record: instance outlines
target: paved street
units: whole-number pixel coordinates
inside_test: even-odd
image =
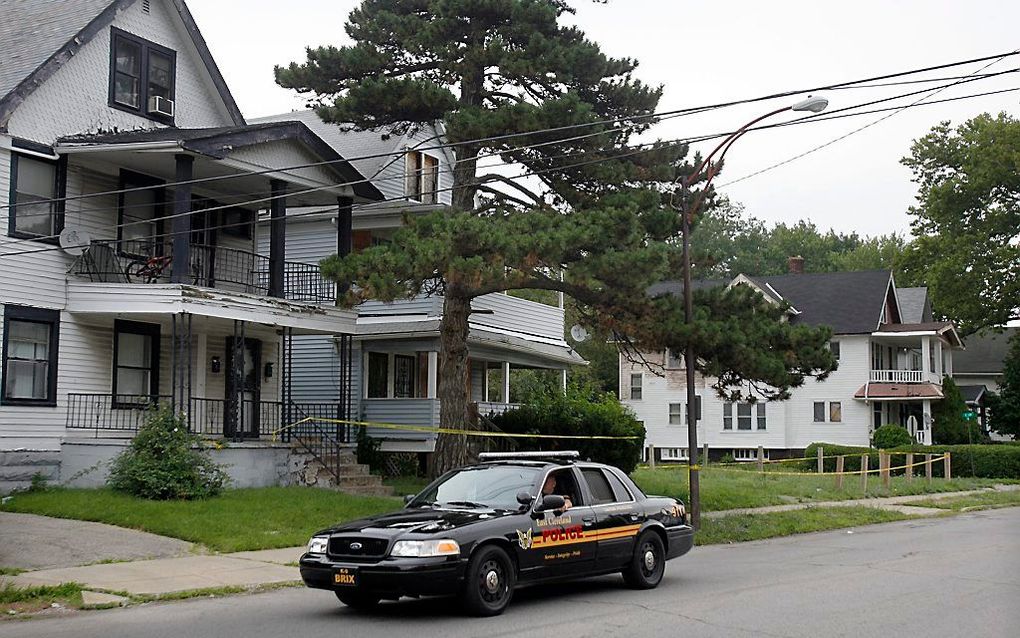
[[[463,618],[453,601],[411,601],[385,604],[372,614],[358,614],[340,606],[330,593],[291,589],[258,595],[149,605],[126,609],[84,613],[65,618],[3,623],[0,632],[7,637],[86,637],[145,636],[154,638],[295,636],[310,637],[414,635],[418,638],[486,636],[740,636],[879,636],[1016,636],[1020,618],[1020,507],[938,519],[928,519],[729,546],[697,548],[688,556],[671,563],[661,587],[648,593],[625,590],[618,576],[520,591],[505,616],[493,619]]]

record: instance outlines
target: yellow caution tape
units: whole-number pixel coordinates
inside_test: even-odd
[[[280,432],[308,422],[318,422],[417,432],[500,438],[572,439],[581,440],[636,440],[642,437],[636,436],[579,435],[537,434],[522,434],[502,432],[492,432],[441,427],[420,426],[370,421],[361,421],[312,417],[306,418],[280,428],[272,433],[274,436]]]
[[[925,465],[928,461],[922,460],[913,464],[891,467],[886,469],[880,468],[870,469],[865,472],[858,470],[845,470],[841,472],[809,472],[759,471],[752,469],[755,464],[753,461],[741,463],[748,469],[739,469],[731,467],[719,467],[712,463],[706,470],[741,472],[747,474],[760,474],[764,476],[815,476],[813,477],[844,475],[876,474],[882,472],[909,468]],[[945,460],[948,454],[933,457],[930,462],[934,463]],[[676,468],[692,467],[685,464],[677,464]],[[699,469],[706,469],[699,466],[692,466]]]

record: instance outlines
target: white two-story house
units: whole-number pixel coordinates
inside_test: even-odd
[[[369,302],[359,305],[354,345],[348,352],[337,340],[314,335],[295,337],[293,394],[298,399],[313,401],[324,392],[333,393],[349,377],[352,411],[361,421],[434,428],[439,426],[438,374],[439,334],[444,299],[438,294],[389,303]],[[451,201],[453,153],[444,144],[441,126],[421,126],[402,135],[391,135],[383,131],[351,131],[322,121],[312,110],[262,118],[259,122],[294,120],[304,123],[343,156],[355,158],[351,161],[385,197],[384,201],[356,205],[350,218],[338,217],[336,208],[296,210],[287,239],[288,257],[314,263],[339,251],[335,233],[340,226],[354,251],[392,240],[394,231],[404,223],[405,216],[447,208]],[[469,333],[470,376],[464,381],[480,415],[499,413],[512,406],[509,380],[513,369],[538,368],[558,370],[564,375],[569,366],[585,363],[564,339],[564,313],[562,301],[556,307],[504,294],[489,294],[474,300]],[[368,433],[379,439],[384,452],[432,452],[436,439],[434,432],[368,427]],[[262,245],[267,245],[272,232],[266,223],[260,228]]]
[[[335,307],[336,285],[321,278],[315,258],[290,247],[288,208],[328,207],[347,216],[353,206],[383,199],[383,194],[303,122],[294,119],[250,124],[242,117],[185,3],[180,0],[4,0],[0,34],[0,238],[0,490],[24,483],[37,471],[52,478],[62,455],[75,441],[132,435],[152,402],[167,402],[186,415],[189,427],[208,436],[236,441],[274,438],[282,426],[304,415],[350,416],[343,392],[291,396],[292,363],[285,346],[305,334],[349,342],[357,327],[358,313]],[[259,210],[265,210],[273,239],[259,246],[256,229]],[[336,238],[340,231],[327,222],[324,230]]]
[[[889,271],[866,271],[751,277],[743,275],[717,285],[748,285],[774,303],[788,303],[790,323],[831,327],[833,335],[830,346],[840,365],[823,383],[809,378],[788,400],[733,403],[722,400],[711,386],[712,379],[696,378],[699,445],[708,445],[713,460],[728,454],[739,460],[753,460],[760,445],[769,458],[797,455],[813,442],[868,446],[873,429],[888,423],[904,426],[919,443],[931,443],[931,407],[942,398],[942,377],[952,374],[952,355],[963,346],[952,324],[932,322],[925,289],[906,289],[901,296]],[[676,461],[688,459],[685,377],[682,354],[648,353],[649,361],[662,363],[662,371],[652,371],[621,357],[620,396],[644,424],[648,433],[647,444],[655,447],[657,460]]]

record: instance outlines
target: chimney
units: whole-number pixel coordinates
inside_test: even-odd
[[[804,258],[798,255],[789,257],[787,261],[788,267],[788,272],[791,274],[804,274]]]

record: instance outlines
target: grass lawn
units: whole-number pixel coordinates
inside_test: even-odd
[[[419,493],[429,482],[426,478],[403,476],[401,477],[390,477],[383,480],[384,484],[393,488],[395,495],[402,500],[405,495]]]
[[[3,618],[16,618],[22,614],[38,612],[49,607],[54,603],[67,607],[81,607],[82,603],[81,591],[82,587],[76,583],[65,583],[53,586],[41,586],[19,587],[9,583],[2,583],[0,587],[0,612]]]
[[[802,510],[742,515],[731,515],[718,518],[702,518],[702,527],[695,536],[696,545],[742,542],[798,534],[889,522],[914,518],[900,513],[865,507],[813,507]]]
[[[335,523],[396,509],[403,505],[399,498],[354,496],[323,489],[292,487],[229,490],[214,498],[192,501],[151,501],[135,498],[108,490],[56,489],[18,494],[2,506],[3,510],[107,523],[200,543],[216,551],[227,552],[297,546],[305,544],[314,532]]]
[[[1013,507],[1020,506],[1020,490],[1012,491],[990,492],[972,495],[939,499],[933,499],[912,503],[911,505],[959,511],[966,510],[989,509],[1004,507]]]
[[[869,476],[867,493],[861,490],[859,476],[845,475],[843,490],[836,489],[834,476],[817,477],[777,475],[746,470],[715,468],[708,466],[702,469],[700,480],[703,512],[804,502],[843,500],[870,497],[881,497],[968,490],[1011,482],[1006,480],[965,478],[948,481],[937,479],[930,485],[922,478],[915,477],[911,482],[902,476],[892,477],[890,488],[884,488],[880,478],[874,475]],[[665,495],[688,501],[687,467],[659,468],[654,469],[640,468],[630,475],[647,494]]]

